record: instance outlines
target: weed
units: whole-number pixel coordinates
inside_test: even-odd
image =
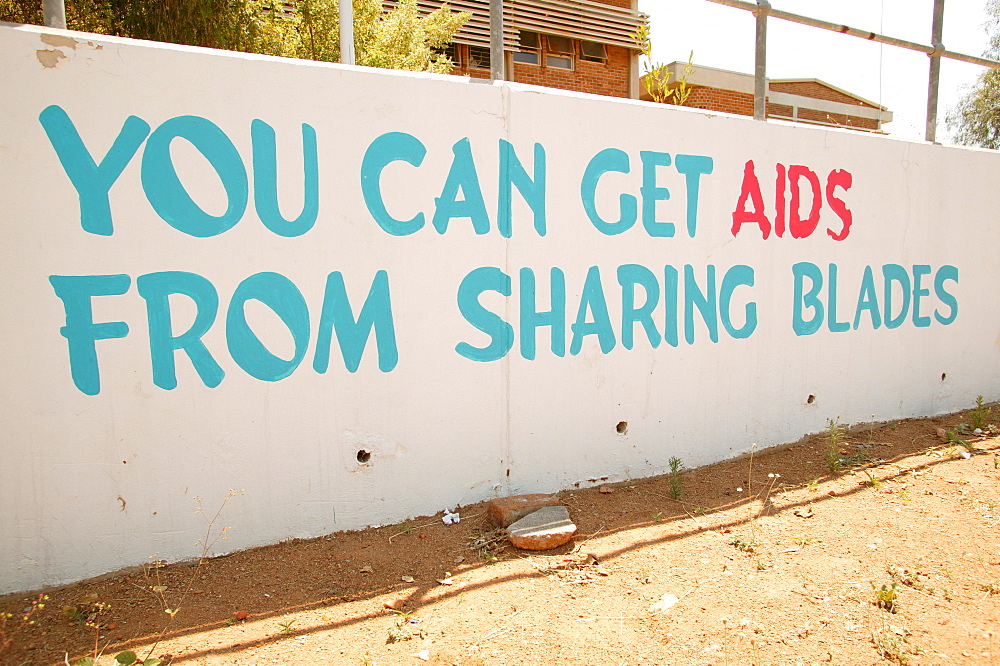
[[[693,50],[690,54],[688,62],[683,69],[684,73],[676,82],[674,86],[669,85],[672,74],[664,64],[656,63],[652,60],[652,48],[649,29],[642,25],[632,36],[640,55],[644,60],[643,64],[644,72],[642,79],[651,98],[660,103],[671,103],[683,106],[691,92],[691,88],[687,82],[688,78],[694,73],[693,61]]]
[[[812,544],[814,542],[814,538],[808,537],[793,537],[792,539],[794,543],[801,547]]]
[[[884,629],[872,636],[873,645],[881,658],[892,660],[900,664],[908,663],[911,656],[920,655],[924,651],[918,646],[911,643],[905,635],[900,635],[889,629]]]
[[[873,602],[876,606],[885,610],[891,613],[897,612],[898,600],[898,583],[894,582],[891,584],[883,584],[880,588],[876,588],[872,583],[874,594]]]
[[[200,547],[200,556],[181,593],[170,603],[167,596],[170,587],[161,580],[160,571],[166,566],[166,562],[155,560],[143,566],[143,572],[148,582],[153,584],[139,587],[157,598],[169,618],[144,659],[139,659],[135,653],[127,650],[114,656],[113,663],[117,666],[129,666],[140,663],[144,666],[156,666],[162,662],[151,656],[168,632],[169,628],[191,591],[209,554],[216,543],[227,538],[228,526],[216,531],[216,524],[228,502],[242,492],[231,489],[214,514],[210,518],[204,512],[201,497],[193,497],[197,504],[195,513],[203,516],[206,523],[205,535],[195,543]],[[99,646],[101,625],[100,614],[111,607],[98,601],[97,595],[89,595],[82,600],[82,605],[63,607],[63,613],[78,621],[83,617],[83,623],[94,629],[95,639],[91,655],[74,661],[72,666],[97,666],[102,663],[103,651]],[[69,663],[68,655],[65,661]]]
[[[955,430],[948,430],[945,434],[946,441],[951,444],[955,444],[962,447],[970,453],[974,450],[974,446],[970,443],[959,437]]]
[[[987,421],[992,412],[992,407],[985,407],[983,401],[983,395],[978,395],[976,402],[976,407],[971,411],[969,415],[971,419],[973,430],[978,429],[982,431],[987,429],[989,425]]]
[[[680,499],[682,492],[682,474],[684,470],[684,466],[680,458],[672,457],[668,460],[669,466],[668,482],[669,486],[668,494],[673,499]]]
[[[865,468],[864,472],[868,478],[870,484],[875,488],[879,488],[883,484],[882,480],[877,477]]]
[[[836,472],[840,471],[842,467],[841,460],[842,447],[844,442],[843,428],[833,419],[827,419],[827,439],[824,451],[824,460],[830,472]]]
[[[481,558],[490,563],[497,562],[504,551],[507,543],[505,530],[502,528],[485,531],[480,531],[473,540],[466,545],[478,552]]]
[[[126,650],[114,656],[113,664],[116,666],[130,666],[134,664],[141,664],[144,666],[156,666],[162,662],[159,659],[147,657],[145,660],[139,661],[137,656],[132,650]],[[101,654],[96,657],[86,657],[73,662],[73,666],[95,666],[103,662],[100,661]]]
[[[15,637],[28,626],[33,625],[36,621],[32,618],[36,613],[44,609],[48,596],[44,594],[38,594],[21,613],[16,615],[12,613],[0,612],[0,658],[7,648],[12,644]]]
[[[995,595],[1000,595],[1000,580],[992,583],[986,584],[980,584],[980,588],[984,591],[988,593],[988,596]]]
[[[737,538],[730,541],[729,544],[735,547],[739,550],[746,553],[751,554],[756,553],[759,542],[754,538],[747,540]]]
[[[293,626],[295,621],[294,619],[286,622],[279,622],[278,625],[282,633],[291,633],[293,630]]]
[[[655,521],[659,521],[662,520],[663,515],[662,511],[655,514],[652,519]]]
[[[396,610],[391,611],[397,615],[392,627],[388,631],[387,644],[409,640],[416,638],[425,638],[426,635],[423,629],[415,627],[421,621],[412,613]]]

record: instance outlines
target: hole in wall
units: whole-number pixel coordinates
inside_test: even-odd
[[[807,396],[807,404],[812,404],[814,403],[816,399],[815,395],[811,394]]]
[[[616,432],[621,435],[627,434],[628,427],[628,423],[625,421],[620,421],[616,427]]]
[[[946,373],[942,373],[941,376],[941,381],[945,381],[947,376]]]
[[[371,452],[366,449],[362,449],[357,452],[356,458],[359,464],[366,464],[370,461],[371,457]]]
[[[509,468],[506,471],[506,476],[509,477],[510,477],[511,471]]]

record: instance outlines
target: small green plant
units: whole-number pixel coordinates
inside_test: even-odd
[[[983,396],[979,395],[976,401],[976,407],[970,413],[973,429],[986,430],[989,425],[987,421],[992,413],[992,407],[985,407]]]
[[[863,470],[865,474],[868,478],[870,484],[875,488],[879,488],[883,484],[882,480],[873,474],[867,469]]]
[[[691,92],[691,88],[687,82],[689,77],[694,73],[693,60],[693,51],[689,53],[689,58],[684,68],[683,73],[674,86],[669,85],[672,74],[665,64],[654,62],[652,56],[652,47],[649,28],[641,25],[632,36],[641,56],[644,60],[643,65],[644,72],[642,80],[649,96],[656,102],[680,105],[684,105]]]
[[[293,630],[293,626],[296,620],[290,620],[286,622],[279,622],[278,625],[282,633],[291,633]]]
[[[413,613],[396,610],[391,611],[397,615],[392,627],[388,631],[387,644],[409,640],[416,638],[425,638],[426,634],[422,628],[415,627],[421,622]]]
[[[827,435],[826,445],[824,449],[824,460],[830,472],[839,472],[842,468],[842,448],[844,441],[843,428],[833,419],[827,419]]]
[[[752,538],[747,540],[737,538],[730,541],[729,544],[732,545],[742,552],[751,554],[755,553],[759,544],[757,540]]]
[[[988,596],[996,595],[1000,595],[1000,580],[992,583],[984,584],[980,584],[980,588],[984,591],[988,593]]]
[[[873,603],[878,607],[883,609],[891,613],[897,612],[898,602],[898,583],[894,582],[891,584],[883,584],[881,587],[877,588],[872,584],[874,595]]]
[[[798,545],[798,546],[803,547],[812,544],[815,538],[809,537],[793,537],[792,541]]]
[[[668,476],[669,489],[668,494],[673,499],[680,499],[682,492],[682,487],[683,481],[682,476],[684,469],[684,465],[680,458],[676,457],[671,457],[668,462],[670,470]]]
[[[147,658],[139,662],[137,655],[132,650],[127,650],[114,655],[112,664],[116,666],[130,666],[134,664],[141,664],[144,666],[158,666],[162,661],[155,658]],[[73,662],[73,666],[97,666],[103,662],[100,654],[96,657],[85,657]]]
[[[969,442],[958,436],[955,430],[948,430],[945,434],[946,442],[950,444],[954,444],[961,447],[971,454],[976,448]]]

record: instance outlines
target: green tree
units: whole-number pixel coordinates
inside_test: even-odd
[[[298,0],[291,12],[285,10],[281,2],[261,0],[66,0],[67,24],[70,29],[181,44],[336,62],[340,57],[338,0]],[[384,11],[380,0],[353,0],[356,63],[376,67],[446,73],[454,66],[442,50],[471,15],[451,11],[446,5],[424,17],[420,15],[415,0],[401,0],[395,10]],[[0,21],[42,24],[41,0],[0,0]]]
[[[990,68],[981,73],[969,92],[965,94],[947,116],[947,127],[955,132],[954,138],[958,143],[996,149],[1000,149],[1000,70]],[[990,36],[990,44],[984,55],[994,59],[1000,59],[1000,0],[990,0],[987,6],[988,19],[986,29]]]

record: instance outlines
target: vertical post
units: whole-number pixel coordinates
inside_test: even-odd
[[[768,0],[757,0],[758,7],[755,12],[756,18],[755,72],[754,103],[754,120],[766,120],[766,96],[767,90],[766,67],[766,49],[767,17],[772,7]]]
[[[503,24],[503,0],[490,0],[490,46],[491,80],[505,80],[503,40],[504,29]]]
[[[339,0],[338,8],[339,12],[340,57],[340,63],[345,64],[352,65],[356,64],[355,58],[354,41],[354,26],[353,7],[352,0]]]
[[[936,137],[940,67],[940,55],[945,50],[942,43],[944,0],[935,0],[932,29],[932,45],[934,50],[930,55],[930,61],[927,106],[925,139],[929,142],[935,142]]]
[[[43,0],[43,8],[44,24],[49,27],[65,29],[67,27],[65,13],[65,7],[64,0]]]

